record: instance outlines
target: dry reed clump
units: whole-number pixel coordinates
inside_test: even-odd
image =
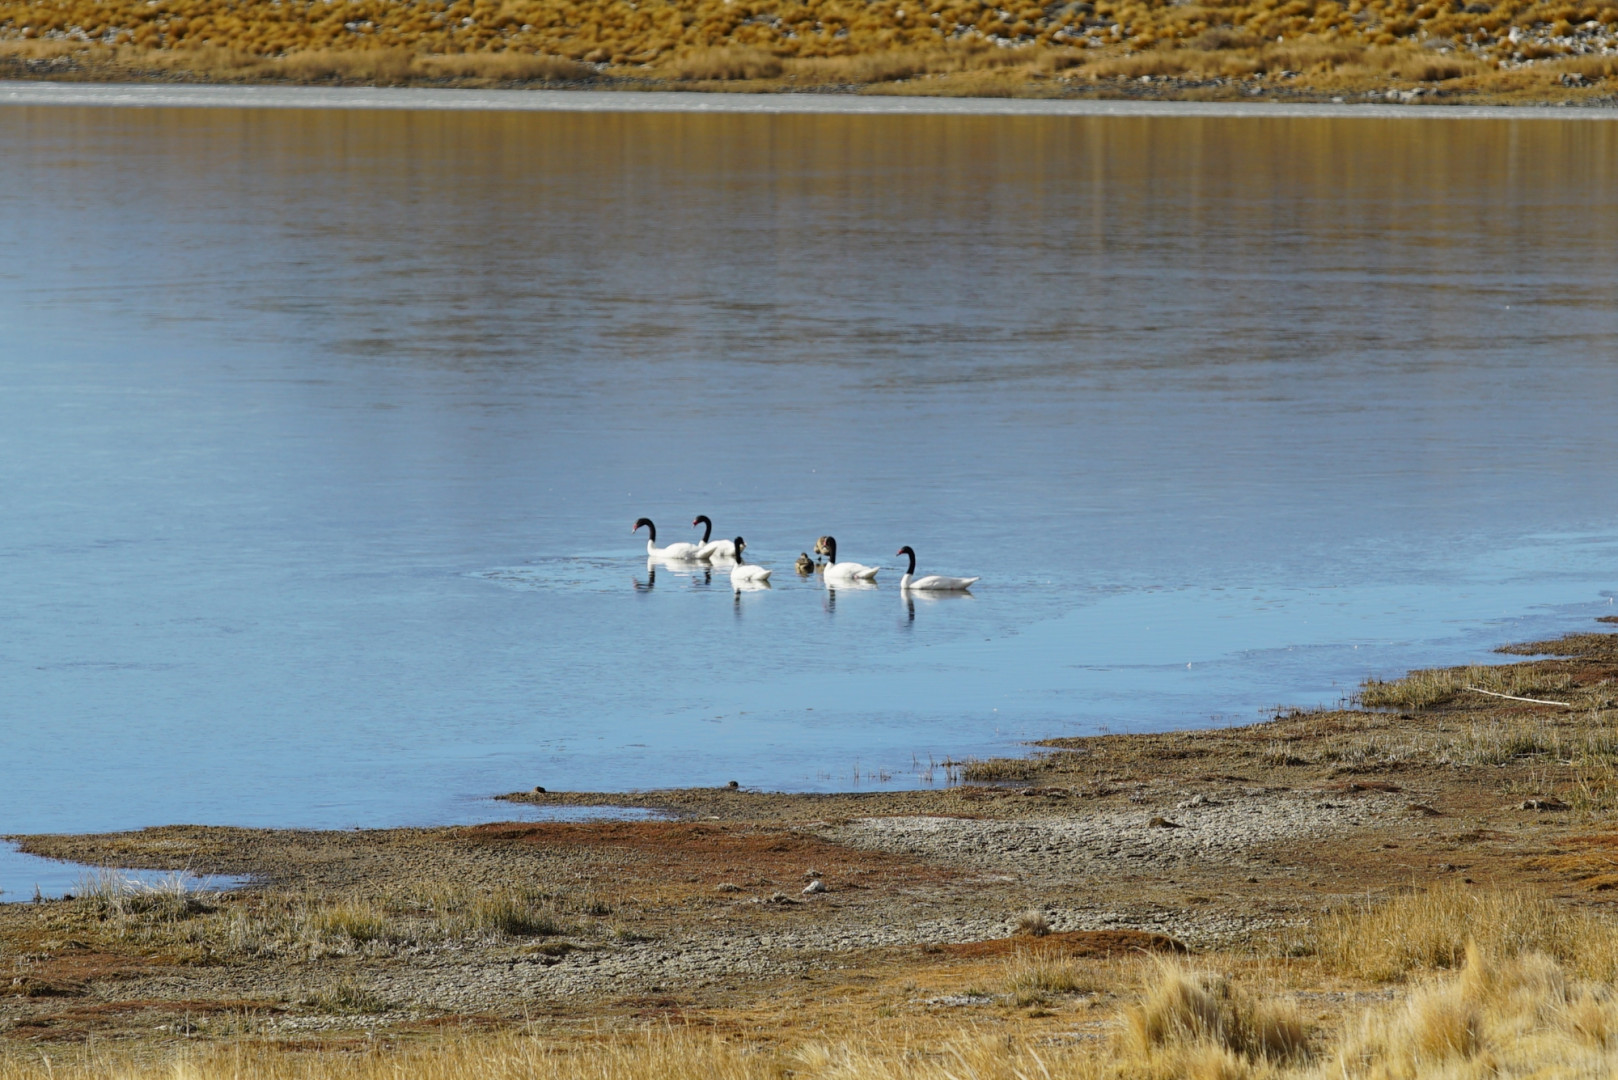
[[[349,979],[342,979],[305,997],[302,1003],[325,1013],[336,1015],[360,1015],[386,1012],[391,1005],[388,1001],[373,991]]]
[[[558,936],[578,929],[563,918],[557,899],[537,890],[515,887],[471,889],[449,884],[407,890],[387,896],[314,897],[293,891],[256,894],[202,894],[185,892],[183,883],[161,888],[131,885],[111,876],[78,894],[74,909],[89,926],[116,939],[179,950],[204,958],[307,958],[388,955],[404,947]],[[585,900],[579,914],[603,914],[611,909],[596,899]]]
[[[1092,992],[1097,989],[1096,984],[1073,959],[1063,957],[1048,949],[1019,949],[1006,960],[1001,989],[1018,1005],[1023,1006],[1046,1003],[1052,996]]]
[[[1036,755],[1024,758],[969,759],[959,766],[959,778],[964,781],[981,783],[1029,781],[1036,778],[1050,766],[1048,756]]]
[[[1618,1031],[1618,1004],[1609,985],[1571,980],[1560,963],[1543,954],[1530,952],[1505,961],[1474,945],[1466,950],[1464,968],[1457,977],[1421,985],[1402,1002],[1367,1013],[1336,1049],[1327,1076],[1344,1080],[1367,1076],[1403,1080],[1437,1076],[1461,1078],[1503,1076],[1608,1076],[1618,1070],[1613,1034]]]
[[[788,61],[785,69],[788,75],[796,81],[815,84],[870,84],[900,81],[920,75],[963,70],[972,60],[960,50],[902,51],[835,57],[796,59]]]
[[[1036,909],[1032,909],[1018,916],[1013,925],[1013,933],[1026,936],[1041,937],[1048,935],[1051,931],[1050,923],[1044,913]]]
[[[372,82],[385,85],[394,85],[407,81],[413,73],[414,57],[409,49],[400,46],[354,52],[324,49],[295,52],[277,61],[274,70],[279,76],[305,82],[336,80]]]
[[[1419,971],[1457,967],[1467,958],[1469,946],[1482,949],[1484,953],[1508,959],[1534,952],[1550,956],[1584,977],[1609,981],[1618,976],[1618,924],[1599,914],[1565,908],[1547,899],[1520,892],[1481,889],[1448,883],[1339,911],[1321,919],[1312,930],[1319,959],[1333,971],[1379,981],[1395,980]]]
[[[415,73],[428,78],[484,79],[505,82],[583,82],[595,79],[599,73],[593,65],[561,57],[505,52],[490,53],[465,53],[456,55],[416,57],[414,65]]]
[[[1424,709],[1447,703],[1466,692],[1468,687],[1519,697],[1540,697],[1574,688],[1573,678],[1565,673],[1551,673],[1531,664],[1483,665],[1417,671],[1399,679],[1384,681],[1372,679],[1363,684],[1358,697],[1361,704],[1373,708]]]
[[[565,58],[513,52],[498,52],[436,56],[420,56],[403,47],[359,50],[309,49],[268,58],[238,49],[211,45],[200,45],[140,54],[141,65],[198,76],[242,80],[289,80],[299,82],[359,82],[391,86],[417,80],[477,80],[493,82],[533,82],[568,83],[588,81],[597,77],[596,67]]]
[[[1127,1026],[1122,1041],[1124,1053],[1144,1064],[1147,1075],[1175,1077],[1195,1074],[1232,1077],[1248,1075],[1247,1063],[1299,1062],[1309,1055],[1308,1031],[1294,1006],[1271,997],[1259,997],[1225,977],[1197,971],[1177,961],[1157,961],[1155,976],[1141,1001],[1126,1013]]]
[[[756,48],[731,46],[696,49],[679,57],[664,68],[671,78],[683,81],[718,81],[772,79],[780,76],[784,68],[781,60],[772,54]]]

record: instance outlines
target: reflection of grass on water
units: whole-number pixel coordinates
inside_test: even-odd
[[[998,6],[955,0],[921,6],[904,0],[820,0],[813,4],[760,0],[679,0],[649,9],[630,0],[430,0],[417,4],[356,0],[337,6],[309,3],[228,5],[215,0],[0,0],[0,61],[10,57],[17,73],[117,72],[234,81],[519,84],[743,85],[768,90],[808,86],[873,86],[919,93],[1044,95],[1082,88],[1240,98],[1256,91],[1332,95],[1395,87],[1505,96],[1577,98],[1600,92],[1598,83],[1618,76],[1618,56],[1601,54],[1618,41],[1618,10],[1605,0],[1422,4],[1407,0],[1301,6],[1268,0],[1226,6],[1093,0],[1057,5],[1026,1]],[[1173,88],[1152,84],[1165,78],[1197,84]]]

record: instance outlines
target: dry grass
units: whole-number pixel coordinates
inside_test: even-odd
[[[776,1045],[675,1029],[566,1044],[516,1033],[387,1047],[284,1052],[255,1041],[148,1052],[95,1048],[11,1049],[0,1053],[0,1080],[225,1080],[469,1080],[516,1080],[542,1076],[550,1080],[749,1080],[1028,1080],[1326,1080],[1570,1076],[1608,1076],[1618,1069],[1618,1004],[1608,986],[1580,981],[1543,953],[1503,959],[1474,948],[1458,974],[1417,984],[1404,998],[1349,1015],[1343,1035],[1311,1045],[1303,1020],[1271,987],[1246,988],[1227,978],[1173,964],[1154,966],[1117,1036],[1097,1046],[970,1036],[916,1046],[896,1031],[887,1039],[811,1041]],[[317,997],[324,1010],[353,1014],[376,1010],[382,1002],[340,983]]]
[[[402,889],[390,895],[317,896],[295,891],[222,894],[186,892],[179,883],[148,886],[132,884],[111,873],[90,880],[74,900],[74,912],[82,928],[116,941],[169,950],[200,960],[289,958],[314,960],[337,956],[381,956],[404,948],[469,942],[552,937],[582,930],[587,926],[567,920],[560,900],[540,891],[516,887],[471,889],[447,883]],[[606,914],[610,909],[596,899],[576,903],[577,914]]]
[[[1361,689],[1359,699],[1365,706],[1376,708],[1426,709],[1452,702],[1470,687],[1520,697],[1565,700],[1556,698],[1557,693],[1569,691],[1574,681],[1567,673],[1551,673],[1537,665],[1514,664],[1490,666],[1480,665],[1418,671],[1399,679],[1388,681],[1369,680]]]
[[[782,61],[772,54],[756,48],[740,47],[699,48],[682,56],[667,65],[665,70],[672,78],[683,81],[716,81],[772,79],[780,75],[783,69]]]
[[[1419,971],[1459,967],[1474,947],[1491,955],[1510,958],[1531,953],[1548,955],[1585,978],[1608,981],[1618,977],[1618,927],[1610,918],[1557,905],[1553,901],[1526,893],[1479,889],[1462,884],[1444,884],[1336,913],[1321,920],[1311,935],[1323,964],[1333,973],[1380,981],[1398,979]]]
[[[1051,996],[1090,992],[1098,989],[1096,980],[1079,964],[1047,950],[1020,950],[1008,958],[1002,984],[1004,991],[1019,1007],[1046,1003]]]
[[[441,79],[476,79],[503,82],[542,82],[561,83],[590,81],[598,76],[595,66],[567,58],[508,52],[466,53],[449,56],[416,57],[413,71],[426,78]]]
[[[958,767],[959,779],[967,782],[984,783],[1029,781],[1036,778],[1047,769],[1047,756],[1036,755],[1024,758],[969,759]]]
[[[209,0],[0,0],[0,41],[77,50],[86,64],[107,63],[130,70],[181,69],[199,78],[390,82],[442,79],[518,82],[575,82],[598,77],[598,64],[613,73],[694,82],[885,86],[918,80],[913,92],[1048,92],[1052,79],[1093,81],[1171,78],[1206,83],[1265,77],[1319,94],[1390,86],[1446,86],[1470,93],[1580,95],[1618,78],[1613,55],[1600,53],[1618,31],[1618,8],[1609,0],[1530,0],[1496,5],[1379,0],[1299,5],[1279,0],[1215,5],[1103,0],[1058,4],[1022,2],[996,6],[961,0],[922,5],[903,0],[676,0],[651,7],[632,0],[350,0],[340,5],[314,0],[244,6]]]
[[[1002,960],[999,995],[1010,1006],[1082,1012],[1122,994],[1110,1035],[1089,1044],[964,1033],[952,1041],[914,1040],[902,1020],[819,1039],[815,1023],[768,1033],[768,1039],[728,1039],[691,1027],[563,1040],[510,1032],[468,1038],[283,1052],[260,1039],[141,1049],[51,1047],[48,1052],[14,1043],[0,1051],[0,1080],[108,1078],[115,1080],[378,1080],[402,1076],[431,1080],[544,1076],[550,1080],[615,1080],[653,1076],[675,1080],[942,1080],[946,1078],[1084,1080],[1318,1080],[1369,1077],[1603,1076],[1618,1070],[1618,1002],[1611,988],[1618,937],[1610,921],[1562,911],[1547,901],[1510,893],[1440,888],[1327,920],[1317,931],[1326,945],[1319,958],[1247,964],[1241,976],[1212,968],[1217,959],[1088,965],[1033,945]],[[1404,977],[1408,985],[1394,1000],[1350,1009],[1322,1030],[1312,1030],[1292,992],[1356,975],[1377,979]],[[376,992],[345,978],[309,994],[301,1003],[325,1015],[363,1017],[394,1007]],[[374,915],[361,910],[327,914],[348,933]]]
[[[1421,1077],[1552,1076],[1610,1076],[1618,1066],[1613,1035],[1618,1029],[1618,1008],[1609,985],[1570,979],[1563,966],[1541,953],[1527,953],[1504,962],[1473,946],[1459,977],[1420,986],[1401,1003],[1367,1013],[1338,1049],[1328,1076],[1345,1078],[1374,1075],[1392,1080],[1416,1080]]]
[[[1042,937],[1048,935],[1051,931],[1051,926],[1044,913],[1038,910],[1026,911],[1016,919],[1013,925],[1014,934],[1036,937]]]

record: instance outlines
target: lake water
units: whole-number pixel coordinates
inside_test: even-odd
[[[345,827],[514,817],[489,795],[529,787],[609,789],[726,783],[809,790],[943,782],[928,761],[1007,752],[1037,736],[1249,722],[1273,705],[1333,703],[1368,675],[1484,658],[1500,642],[1591,627],[1618,589],[1618,124],[1551,120],[547,114],[8,106],[0,122],[0,832],[92,830],[184,822]],[[917,547],[923,572],[983,575],[974,596],[905,602],[889,569],[874,590],[829,592],[790,565],[826,532],[849,559],[895,567],[898,545]],[[724,576],[648,568],[634,518],[653,517],[662,542],[691,539],[700,512],[776,570],[772,590],[733,595]]]

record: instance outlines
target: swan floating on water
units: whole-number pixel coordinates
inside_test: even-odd
[[[698,545],[686,542],[674,543],[662,548],[656,546],[656,526],[649,518],[642,517],[637,520],[632,528],[632,533],[643,527],[648,528],[647,556],[651,559],[686,561],[695,560]]]
[[[965,578],[929,575],[913,579],[916,563],[915,551],[907,545],[898,550],[897,554],[909,558],[908,567],[899,583],[900,590],[940,591],[965,591],[982,578],[978,577]]]
[[[837,542],[833,536],[821,536],[816,542],[815,549],[817,554],[826,554],[828,561],[822,570],[826,582],[843,581],[873,581],[881,568],[868,566],[851,562],[837,562]]]
[[[745,563],[740,561],[745,545],[744,539],[739,536],[732,541],[738,563],[731,569],[730,578],[733,589],[741,590],[745,587],[761,585],[767,582],[772,573],[770,569],[754,564]]]
[[[699,525],[703,526],[703,536],[693,557],[700,560],[711,561],[715,559],[726,560],[735,560],[738,554],[733,540],[725,539],[710,541],[712,523],[708,515],[698,515],[692,522],[693,527]]]

